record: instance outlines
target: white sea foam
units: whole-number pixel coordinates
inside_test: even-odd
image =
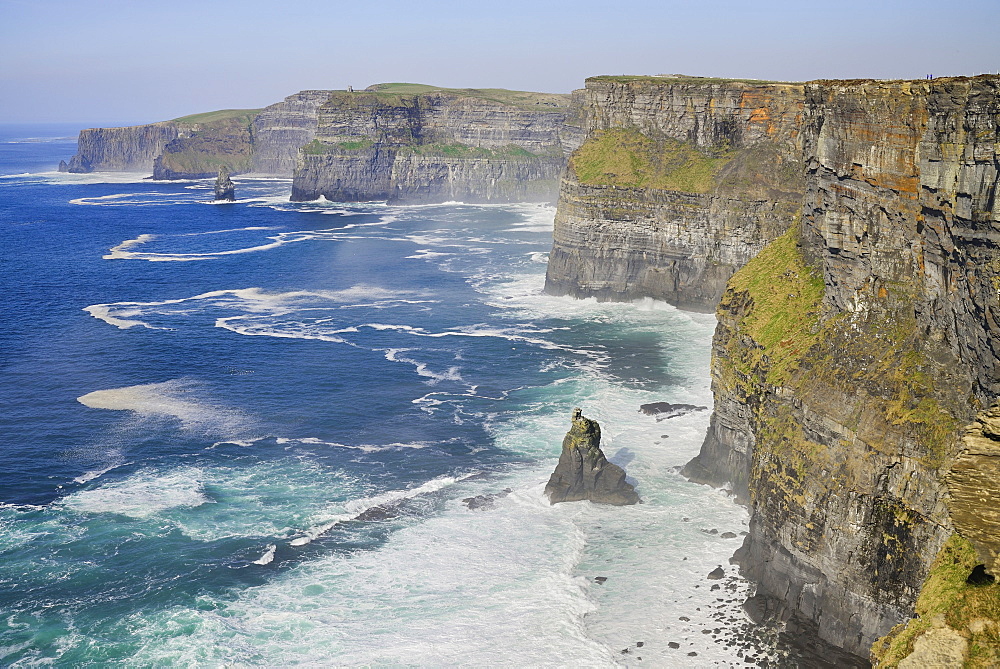
[[[186,468],[165,474],[148,471],[141,472],[119,482],[108,483],[97,488],[74,492],[56,504],[61,507],[79,513],[109,513],[143,519],[172,509],[197,507],[211,501],[206,495],[201,480],[201,471],[194,468]]]
[[[102,196],[86,197],[71,199],[70,204],[94,206],[164,206],[181,204],[189,201],[185,199],[178,199],[177,194],[165,192],[144,192],[140,193],[125,193]]]
[[[53,185],[79,185],[102,184],[148,184],[149,174],[138,172],[96,172],[81,174],[67,173],[55,171],[46,171],[48,172],[27,173],[16,175],[8,175],[0,178],[20,178]]]
[[[277,548],[276,544],[269,544],[264,554],[258,559],[253,562],[254,564],[261,565],[267,565],[273,562]]]
[[[254,317],[276,318],[297,312],[317,309],[362,306],[378,307],[401,303],[416,304],[426,300],[414,300],[420,293],[385,289],[380,287],[359,284],[343,290],[269,292],[257,287],[211,291],[190,297],[150,302],[121,302],[90,305],[82,309],[96,318],[122,329],[140,326],[152,329],[172,329],[151,324],[148,319],[152,317],[188,317],[208,310],[231,310],[242,312],[235,316],[213,317],[216,326],[244,334],[294,338],[328,338],[332,341],[344,341],[335,334],[352,331],[350,327],[309,333],[301,323],[290,331],[283,331],[271,321],[255,322]]]
[[[121,462],[102,468],[88,471],[73,479],[74,482],[82,484],[96,479],[102,476],[108,472],[131,463]]]
[[[283,437],[278,437],[275,442],[281,445],[301,445],[312,446],[316,445],[339,448],[358,450],[369,453],[405,449],[422,449],[435,445],[434,442],[421,441],[413,442],[395,442],[381,445],[371,444],[347,444],[322,440],[314,437],[293,438]]]
[[[183,429],[196,430],[215,435],[233,435],[238,439],[240,435],[245,435],[252,427],[252,421],[244,412],[220,405],[206,397],[197,383],[187,379],[176,379],[164,382],[93,391],[77,398],[80,403],[91,408],[131,412],[141,417],[169,417],[179,420]]]
[[[317,520],[317,524],[305,531],[298,537],[289,542],[291,546],[300,546],[308,544],[333,529],[336,525],[356,518],[366,511],[385,505],[397,503],[404,500],[439,491],[461,481],[478,475],[478,472],[459,476],[444,476],[433,479],[411,489],[390,491],[371,497],[349,501],[331,512],[322,516]]]
[[[418,375],[429,379],[426,383],[429,385],[433,385],[441,381],[463,381],[458,366],[452,366],[447,371],[439,373],[431,371],[426,364],[409,357],[399,355],[413,349],[389,349],[385,350],[385,359],[394,362],[399,362],[413,365]]]
[[[148,243],[163,236],[145,234],[133,239],[126,240],[110,248],[108,253],[102,258],[113,260],[144,260],[156,262],[184,262],[206,260],[233,255],[259,252],[273,249],[288,244],[314,239],[316,235],[306,232],[289,232],[267,237],[269,243],[234,249],[208,252],[173,253],[144,252],[131,250],[136,246]],[[266,228],[244,228],[240,230],[268,229]],[[218,232],[232,232],[237,230],[230,230]],[[214,232],[198,234],[219,234]]]

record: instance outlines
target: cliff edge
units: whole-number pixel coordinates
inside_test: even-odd
[[[994,450],[980,447],[991,423],[984,417],[964,439],[965,426],[999,397],[1000,225],[997,186],[1000,175],[1000,77],[982,77],[906,82],[814,82],[806,85],[803,136],[806,189],[800,220],[734,276],[719,305],[712,368],[716,409],[702,453],[685,469],[693,478],[718,485],[730,481],[751,511],[750,534],[737,557],[746,575],[758,583],[758,594],[778,600],[782,618],[812,627],[820,638],[865,658],[874,641],[911,617],[936,559],[956,531],[971,542],[981,562],[995,569],[997,515],[981,481],[995,470]],[[974,649],[990,636],[987,628],[956,630]]]
[[[803,191],[800,136],[804,89],[798,84],[678,77],[602,77],[588,78],[583,96],[583,123],[588,139],[571,157],[561,184],[545,292],[618,301],[651,296],[690,310],[713,311],[730,276],[769,241],[780,235],[800,208]]]

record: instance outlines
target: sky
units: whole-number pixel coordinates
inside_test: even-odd
[[[213,0],[0,0],[0,123],[59,122],[110,125],[151,122],[214,109],[264,107],[302,89],[362,88],[378,82],[405,81],[447,86],[569,92],[593,75],[682,73],[691,75],[799,81],[821,78],[922,78],[926,75],[970,75],[1000,71],[1000,0],[842,0],[829,2],[772,0],[617,0],[521,0],[467,1]]]

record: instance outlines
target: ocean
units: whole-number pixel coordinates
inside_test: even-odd
[[[211,181],[154,182],[134,174],[59,174],[54,166],[74,153],[77,126],[0,126],[0,276],[4,327],[0,331],[0,665],[161,665],[620,666],[740,666],[743,653],[733,636],[748,631],[739,606],[749,587],[727,562],[746,530],[747,514],[725,492],[687,482],[677,470],[697,453],[709,423],[709,409],[664,420],[638,412],[640,404],[665,401],[711,407],[709,364],[714,318],[649,300],[618,304],[549,296],[542,291],[555,209],[537,204],[399,206],[288,201],[291,180],[237,176],[235,204],[213,204]],[[584,502],[550,506],[543,494],[575,406],[601,423],[607,457],[625,468],[644,503],[611,508]],[[706,579],[721,564],[727,578]]]

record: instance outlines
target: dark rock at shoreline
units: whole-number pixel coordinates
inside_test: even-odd
[[[572,426],[564,439],[562,451],[556,468],[546,485],[545,492],[551,503],[587,500],[598,503],[617,505],[630,505],[639,502],[639,497],[633,486],[625,481],[625,472],[621,467],[608,462],[600,447],[601,434],[598,422],[585,418],[580,409],[575,409],[572,418]]]
[[[707,578],[712,580],[716,580],[724,578],[725,572],[721,566],[719,566],[708,574]]]
[[[215,200],[218,201],[222,200],[231,202],[235,202],[235,187],[230,177],[228,169],[225,166],[221,166],[218,171],[218,175],[214,186]]]
[[[655,402],[641,405],[639,411],[646,415],[656,416],[658,421],[665,420],[697,411],[702,411],[707,410],[707,407],[688,404],[674,404],[666,402]]]
[[[60,160],[59,166],[58,167],[58,171],[62,173],[65,173],[69,171],[69,167],[65,160]]]
[[[470,510],[485,509],[493,508],[497,499],[503,498],[512,492],[512,488],[507,488],[500,492],[495,494],[478,495],[474,497],[464,498],[462,501]]]

